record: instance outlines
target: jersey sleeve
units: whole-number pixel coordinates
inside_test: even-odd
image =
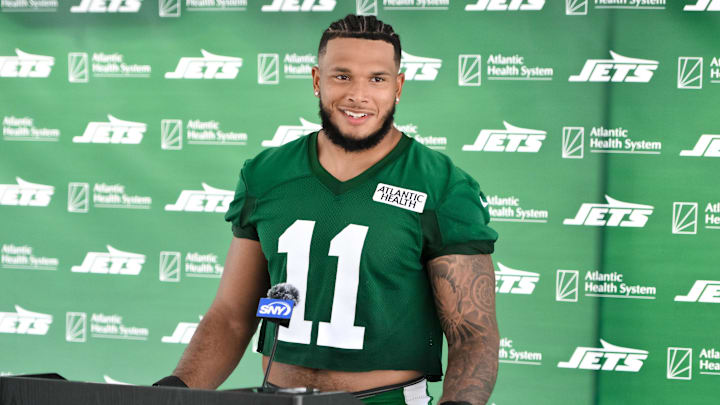
[[[232,223],[232,232],[235,237],[248,239],[259,240],[256,228],[250,221],[250,216],[255,206],[256,199],[249,192],[245,178],[245,167],[240,174],[234,197],[225,216],[225,220]]]
[[[499,238],[497,232],[488,226],[490,217],[485,202],[485,196],[479,189],[478,183],[468,177],[452,185],[438,204],[435,210],[429,212],[421,218],[424,237],[423,262],[440,256],[454,254],[463,254],[468,255],[493,253],[495,241]]]

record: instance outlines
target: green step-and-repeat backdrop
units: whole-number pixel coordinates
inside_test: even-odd
[[[320,128],[310,77],[320,35],[330,23],[350,13],[373,14],[392,25],[402,38],[405,85],[395,124],[419,142],[445,153],[477,180],[488,197],[493,227],[501,234],[495,252],[501,365],[491,404],[708,404],[718,402],[720,378],[720,189],[720,0],[0,0],[0,256],[0,374],[57,371],[72,380],[148,384],[171,372],[218,288],[231,233],[223,219],[243,160]],[[260,356],[250,350],[222,388],[255,386],[261,382]],[[438,399],[443,385],[432,383],[431,394]]]

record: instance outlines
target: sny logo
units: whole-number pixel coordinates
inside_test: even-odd
[[[653,214],[654,206],[622,202],[605,195],[608,204],[600,204],[586,203],[582,204],[575,218],[564,219],[563,225],[576,225],[622,227],[644,227],[648,220],[648,216]]]
[[[653,60],[648,60],[626,57],[610,51],[612,59],[608,60],[600,60],[588,59],[579,75],[570,76],[569,81],[572,82],[649,82],[658,66],[660,62]]]
[[[720,11],[720,0],[697,0],[696,4],[688,4],[684,6],[683,11]]]
[[[336,4],[336,0],[273,0],[272,4],[262,6],[261,9],[264,12],[296,12],[301,11],[305,12],[312,11],[316,11],[320,12],[325,11],[333,11]]]
[[[622,347],[613,345],[601,339],[602,348],[584,347],[578,347],[568,361],[558,363],[558,368],[572,368],[579,369],[614,371],[633,372],[637,372],[642,368],[644,360],[648,358],[648,351]]]
[[[679,295],[674,298],[674,301],[679,302],[690,302],[713,303],[720,303],[720,281],[706,280],[697,280],[692,287],[688,294],[684,296]]]
[[[24,52],[15,48],[16,56],[0,56],[0,77],[19,78],[45,78],[50,75],[54,61],[54,57],[39,55],[35,55]]]
[[[284,300],[265,298],[261,298],[259,304],[256,316],[264,318],[290,319],[294,304],[293,300]]]
[[[89,143],[112,144],[139,144],[142,140],[147,128],[146,123],[127,121],[118,119],[108,114],[108,122],[90,122],[86,128],[82,136],[75,136],[72,141],[75,143]]]
[[[109,274],[134,275],[138,275],[142,271],[142,266],[145,262],[145,255],[117,250],[107,244],[108,253],[102,252],[88,252],[82,264],[78,266],[72,266],[71,272],[82,273]]]
[[[70,8],[70,13],[133,13],[138,12],[142,4],[140,0],[81,0],[80,4]]]
[[[17,206],[28,206],[43,207],[48,206],[54,193],[54,187],[46,185],[30,183],[16,176],[17,185],[13,184],[0,184],[0,205]]]
[[[216,55],[201,49],[202,57],[181,57],[175,71],[165,73],[165,79],[235,79],[243,62],[242,58]]]
[[[52,322],[53,318],[51,315],[47,314],[32,312],[24,309],[17,305],[15,305],[16,312],[0,312],[0,333],[21,334],[42,335],[46,335]]]
[[[182,190],[178,200],[173,204],[167,204],[164,211],[211,212],[217,212],[222,213],[227,211],[234,195],[233,191],[218,189],[207,185],[206,183],[202,183],[203,190]]]
[[[498,262],[497,265],[499,269],[495,272],[496,278],[496,292],[500,293],[521,294],[532,294],[536,285],[539,280],[539,273],[530,272],[513,269],[505,266]]]
[[[414,56],[402,50],[401,67],[401,71],[404,72],[406,80],[429,81],[435,80],[442,65],[442,60],[438,59]]]
[[[680,156],[695,156],[716,157],[720,157],[720,135],[710,134],[703,134],[699,139],[693,150],[683,150],[680,152]]]
[[[160,339],[164,343],[173,343],[188,344],[192,338],[198,326],[198,323],[186,322],[180,322],[176,328],[171,336],[165,336]]]
[[[474,4],[468,4],[465,8],[466,11],[504,11],[509,10],[513,11],[522,10],[541,10],[545,4],[545,0],[479,0]]]
[[[507,152],[520,152],[535,153],[539,151],[546,136],[546,132],[539,130],[520,128],[503,121],[506,130],[500,130],[496,129],[492,130],[485,129],[481,130],[473,145],[463,145],[462,150],[465,151]]]

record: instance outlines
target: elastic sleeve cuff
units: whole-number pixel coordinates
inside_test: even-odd
[[[256,229],[254,227],[250,226],[243,227],[238,224],[233,223],[232,228],[232,232],[235,237],[239,238],[250,239],[258,241],[259,239]]]
[[[160,380],[154,383],[153,386],[180,387],[187,388],[189,387],[178,377],[173,375],[162,378],[161,380]]]
[[[441,256],[457,254],[463,255],[492,254],[494,251],[494,247],[495,241],[491,240],[480,240],[476,241],[469,241],[464,243],[445,246],[440,249],[428,252],[424,259],[426,262]]]

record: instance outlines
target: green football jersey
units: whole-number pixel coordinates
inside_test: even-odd
[[[295,307],[289,328],[280,327],[276,361],[313,368],[349,371],[365,371],[381,369],[419,370],[435,381],[441,376],[442,330],[436,313],[433,294],[425,266],[428,260],[447,254],[490,254],[498,234],[488,226],[489,215],[477,183],[467,174],[454,166],[448,157],[424,146],[404,135],[394,149],[380,161],[355,178],[341,183],[318,163],[317,132],[277,148],[266,150],[244,164],[235,195],[225,218],[232,223],[233,234],[237,237],[259,240],[267,261],[271,284],[289,282],[300,290],[300,303]],[[262,352],[269,355],[275,330],[274,323],[261,330]]]

